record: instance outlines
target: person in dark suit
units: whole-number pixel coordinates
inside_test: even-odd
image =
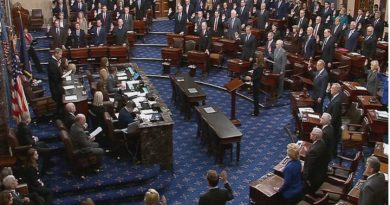
[[[325,180],[327,175],[327,165],[328,167],[327,159],[328,155],[327,154],[326,145],[322,138],[323,134],[320,128],[314,127],[310,134],[310,138],[313,142],[313,143],[306,155],[305,160],[303,171],[303,178],[305,186],[305,193],[314,194],[322,184]]]
[[[117,78],[116,76],[117,72],[117,68],[115,67],[110,67],[110,72],[108,76],[106,84],[106,88],[107,92],[111,94],[118,93],[118,92],[120,89],[120,83]]]
[[[144,20],[142,19],[146,18],[146,10],[151,7],[149,5],[147,1],[148,0],[137,0],[135,1],[134,2],[135,6],[135,10],[136,14],[135,13],[136,19],[137,20]]]
[[[105,28],[106,33],[109,33],[111,29],[112,22],[111,17],[111,13],[108,13],[107,10],[107,6],[103,6],[102,8],[102,12],[96,16],[96,19],[101,21],[102,26]]]
[[[214,16],[210,19],[209,24],[210,22],[210,27],[212,36],[216,36],[218,37],[223,36],[223,32],[224,26],[223,28],[223,23],[222,19],[218,10],[217,9],[214,13]]]
[[[335,39],[335,46],[339,45],[342,37],[343,31],[344,29],[342,24],[341,26],[340,19],[338,16],[336,19],[335,17],[334,23],[331,28],[332,34],[332,35]]]
[[[203,52],[209,53],[209,51],[211,44],[211,38],[210,31],[207,30],[207,24],[204,20],[201,25],[201,30],[199,30],[198,35],[200,36],[199,45],[199,50]]]
[[[257,45],[255,36],[251,34],[251,26],[246,26],[245,30],[245,34],[242,34],[241,37],[238,33],[236,36],[236,38],[238,41],[239,39],[242,44],[242,48],[241,59],[252,62],[254,58],[254,56],[256,49]]]
[[[93,155],[97,155],[101,158],[104,152],[103,149],[99,148],[99,144],[95,142],[92,142],[96,139],[93,136],[92,138],[85,133],[86,125],[87,127],[86,119],[84,114],[77,114],[76,117],[75,123],[72,125],[70,130],[71,140],[75,150],[83,150],[93,154]]]
[[[366,25],[366,21],[363,10],[362,9],[358,9],[357,16],[353,18],[353,21],[355,21],[357,25],[361,24],[364,29]]]
[[[197,32],[201,30],[201,26],[203,22],[207,22],[205,18],[203,18],[203,13],[202,11],[198,11],[196,16],[192,19],[192,21],[194,24],[194,32]]]
[[[357,46],[359,34],[360,33],[356,31],[356,22],[352,21],[350,24],[350,29],[346,31],[345,42],[345,48],[348,49],[349,52],[355,52]]]
[[[86,11],[86,7],[85,3],[84,3],[80,0],[76,0],[73,4],[71,8],[71,11],[74,12],[79,12],[81,11],[85,13]]]
[[[252,117],[253,116],[258,116],[259,114],[259,107],[260,81],[263,71],[263,64],[259,63],[261,62],[260,59],[257,59],[255,64],[253,66],[254,68],[251,76],[246,76],[245,80],[247,81],[251,81],[253,86],[252,87],[253,102],[254,108],[253,112],[250,113]]]
[[[275,12],[275,16],[277,19],[281,19],[283,20],[287,17],[287,13],[286,4],[284,1],[285,0],[279,0],[274,2],[274,10],[276,13]]]
[[[207,173],[207,179],[209,187],[209,190],[205,193],[200,196],[198,205],[223,205],[227,203],[225,202],[232,200],[234,197],[233,192],[228,181],[228,179],[226,171],[222,171],[219,176],[215,170],[209,170]],[[219,178],[223,181],[225,189],[222,189],[218,188]]]
[[[341,122],[342,114],[342,92],[341,85],[338,83],[333,83],[330,88],[330,94],[331,96],[329,104],[326,107],[325,112],[330,114],[331,116],[331,122],[333,129],[334,138],[333,149],[333,156],[337,156],[337,146],[340,140],[341,136],[341,132],[342,120]]]
[[[58,19],[60,28],[63,28],[65,32],[67,32],[69,28],[69,24],[67,19],[64,18],[64,13],[62,12],[61,11],[58,15]]]
[[[133,31],[133,16],[129,13],[130,11],[129,7],[125,7],[124,9],[124,13],[120,15],[119,19],[122,19],[123,21],[123,26],[126,30],[127,31]]]
[[[24,182],[27,183],[29,191],[37,193],[37,194],[45,200],[44,204],[53,204],[53,193],[50,189],[46,187],[40,177],[40,173],[38,167],[38,160],[39,156],[37,150],[33,148],[31,148],[27,150],[27,154],[23,172],[24,174]]]
[[[192,1],[195,9],[195,12],[203,11],[204,9],[205,4],[203,0],[194,0]]]
[[[325,67],[325,63],[322,59],[317,61],[316,70],[318,71],[311,73],[314,75],[313,84],[312,97],[315,102],[314,105],[314,110],[315,112],[322,113],[323,107],[323,101],[326,94],[327,85],[329,81],[327,69],[326,71]],[[309,71],[313,70],[311,69],[313,68],[309,67]]]
[[[358,205],[381,205],[386,204],[387,194],[388,193],[387,188],[387,183],[385,179],[385,175],[383,173],[379,173],[381,163],[376,156],[370,156],[367,160],[366,165],[365,172],[368,176],[366,181],[363,184],[360,189]]]
[[[183,13],[185,13],[188,21],[189,20],[190,20],[195,11],[194,5],[192,4],[191,4],[190,0],[185,0],[185,4],[183,6]]]
[[[246,25],[248,21],[249,17],[249,12],[250,12],[248,4],[247,6],[245,0],[241,0],[240,2],[240,6],[241,7],[237,8],[237,14],[241,22],[242,26]]]
[[[325,63],[328,68],[332,68],[331,67],[333,61],[335,50],[335,41],[331,34],[331,33],[330,29],[325,29],[324,33],[324,37],[321,48],[321,59],[324,60]]]
[[[222,8],[220,10],[220,14],[222,18],[225,17],[225,19],[229,19],[230,18],[231,10],[228,6],[228,4],[229,3],[225,2],[222,4]]]
[[[375,13],[374,18],[371,23],[371,24],[374,28],[374,34],[378,39],[379,41],[382,40],[383,35],[384,31],[384,26],[385,28],[384,21],[379,17],[381,17],[381,13],[382,12],[378,11],[376,12]]]
[[[62,71],[60,68],[60,61],[62,57],[62,51],[60,48],[56,48],[53,55],[52,56],[49,60],[48,67],[48,76],[49,86],[51,94],[52,99],[56,102],[57,106],[56,114],[59,116],[62,114],[62,77]]]
[[[265,49],[264,56],[266,58],[271,59],[273,58],[273,54],[275,49],[275,43],[274,36],[273,32],[269,32],[267,35],[267,41],[265,45]]]
[[[367,59],[372,60],[375,56],[376,52],[377,40],[375,35],[373,35],[374,31],[374,29],[372,26],[368,26],[366,31],[366,35],[364,39],[362,50],[362,55],[364,55]]]
[[[261,4],[261,9],[256,11],[255,15],[257,20],[257,24],[256,27],[260,29],[266,29],[267,25],[266,27],[269,17],[269,13],[266,9],[266,4],[264,3]]]
[[[307,18],[305,16],[305,10],[301,9],[299,13],[299,17],[296,22],[296,26],[297,24],[300,31],[301,29],[304,33],[306,31],[309,24],[309,22]]]
[[[69,131],[71,127],[75,121],[76,115],[75,117],[76,108],[74,104],[72,103],[67,103],[65,106],[65,111],[63,120],[64,124]]]
[[[320,16],[317,16],[315,21],[316,22],[312,24],[313,30],[313,35],[316,40],[317,44],[318,42],[319,44],[320,40],[323,40],[324,25],[322,24],[322,20]]]
[[[301,52],[302,43],[301,42],[301,36],[300,38],[299,33],[298,27],[297,25],[293,25],[292,28],[292,32],[288,32],[285,38],[286,40],[286,41],[290,42],[292,46],[291,45],[290,52],[297,54]]]
[[[370,63],[370,67],[368,67],[368,60],[366,60],[364,68],[365,73],[367,76],[366,83],[367,81],[366,88],[370,95],[375,96],[377,95],[379,84],[379,76],[378,78],[379,72],[379,62],[376,60],[372,60]]]
[[[12,205],[41,205],[45,204],[45,203],[44,199],[34,192],[31,192],[26,195],[21,193],[17,190],[18,185],[19,185],[18,181],[15,177],[14,175],[8,175],[2,180],[2,184],[4,188],[4,190],[10,191],[12,195],[13,201]]]
[[[106,45],[107,43],[107,35],[106,30],[102,25],[101,21],[99,20],[97,20],[96,23],[96,27],[92,27],[90,30],[90,32],[92,36],[92,44],[96,46]]]
[[[120,19],[117,21],[118,25],[113,30],[112,34],[113,34],[115,41],[114,41],[116,45],[121,45],[125,46],[128,45],[127,31],[125,27],[123,25],[123,21],[124,20]]]
[[[80,29],[80,25],[77,21],[75,24],[75,31],[74,29],[71,33],[71,44],[72,48],[82,48],[86,46],[85,38],[85,34],[84,30]]]
[[[57,0],[57,3],[55,7],[52,11],[53,12],[53,16],[56,16],[61,12],[65,13],[64,14],[64,18],[67,19],[68,19],[68,9],[66,3],[62,0]]]
[[[174,20],[175,18],[174,33],[177,34],[184,34],[185,30],[185,27],[187,22],[187,18],[186,14],[181,11],[183,11],[183,7],[182,6],[178,6],[178,11],[175,15]]]
[[[316,40],[314,36],[313,35],[313,29],[312,27],[308,27],[307,29],[307,33],[305,39],[304,37],[303,46],[303,55],[305,59],[309,59],[311,60],[315,56]]]
[[[329,163],[332,159],[334,155],[335,140],[334,131],[333,127],[331,123],[332,117],[329,113],[324,112],[321,117],[320,119],[320,123],[322,126],[323,137],[322,138],[326,145],[327,155],[327,162]],[[336,147],[337,149],[337,144]]]
[[[283,92],[284,86],[284,78],[287,62],[287,53],[283,48],[283,41],[281,40],[277,40],[276,43],[276,47],[273,54],[273,62],[274,60],[273,69],[273,73],[278,74],[280,74],[278,81],[277,92],[277,97],[280,98]]]
[[[51,49],[60,48],[66,49],[65,48],[66,39],[68,35],[64,28],[61,28],[58,20],[57,19],[54,23],[54,27],[51,27],[48,31],[48,36],[53,38],[51,39],[53,39],[51,43]]]
[[[283,205],[297,204],[301,199],[303,195],[303,183],[301,175],[302,166],[299,158],[299,154],[300,148],[298,144],[294,143],[287,144],[287,156],[291,159],[286,165],[283,171],[283,175],[284,181],[280,188],[273,188],[281,195],[282,201],[281,199]]]
[[[324,7],[321,15],[322,19],[322,23],[326,25],[329,25],[330,21],[330,18],[332,14],[332,10],[331,10],[329,2],[325,2],[324,5]]]
[[[134,122],[135,115],[133,112],[136,106],[134,102],[130,100],[126,104],[119,112],[118,121],[119,127],[120,129],[127,128],[128,124]]]
[[[234,41],[236,33],[240,33],[241,29],[241,21],[238,17],[237,19],[237,12],[234,10],[231,11],[231,16],[225,23],[228,28],[227,34],[227,38]]]

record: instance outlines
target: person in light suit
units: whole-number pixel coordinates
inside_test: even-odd
[[[365,72],[367,75],[367,80],[366,88],[370,95],[375,96],[377,95],[377,93],[379,85],[379,80],[378,76],[379,70],[379,64],[377,60],[374,60],[370,62],[370,68],[368,68],[368,61],[366,60],[364,68]]]
[[[283,41],[281,40],[277,40],[276,43],[276,47],[273,54],[273,59],[274,63],[273,68],[273,73],[280,74],[278,81],[277,96],[279,98],[280,98],[283,92],[284,78],[285,70],[287,63],[287,53],[283,48]]]
[[[367,159],[366,165],[365,172],[368,176],[366,181],[363,184],[360,189],[358,205],[384,205],[387,198],[387,187],[385,177],[383,173],[379,173],[380,167],[380,162],[377,157],[373,156],[372,156]]]
[[[239,18],[237,18],[237,12],[234,10],[231,11],[231,16],[225,23],[228,28],[227,34],[227,38],[234,41],[236,33],[240,33],[241,29],[241,22]]]
[[[345,48],[348,49],[349,52],[355,52],[358,42],[359,32],[356,31],[356,22],[354,21],[353,20],[350,24],[350,29],[346,31],[345,42]]]
[[[323,107],[323,102],[324,98],[326,95],[327,85],[329,81],[328,73],[326,69],[325,68],[325,62],[321,59],[317,61],[316,68],[317,71],[312,73],[313,77],[314,75],[313,84],[312,97],[315,102],[314,105],[314,111],[320,113],[322,113]],[[309,67],[309,71],[313,70],[311,69],[313,68]]]
[[[222,171],[219,176],[215,170],[209,170],[207,173],[207,179],[209,187],[209,190],[205,193],[200,196],[199,201],[199,205],[223,205],[228,201],[232,200],[234,197],[232,189],[229,183],[228,184],[228,179],[226,171]],[[222,189],[218,188],[219,178],[223,181],[225,189]]]

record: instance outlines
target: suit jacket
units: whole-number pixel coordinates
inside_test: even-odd
[[[81,8],[80,10],[79,5],[77,1],[75,1],[72,6],[71,9],[72,12],[79,12],[81,11],[85,13],[86,11],[86,4],[81,2]]]
[[[247,5],[243,8],[240,7],[236,9],[237,11],[238,17],[240,20],[242,25],[243,24],[247,24],[249,17],[249,6],[248,7]]]
[[[211,35],[210,31],[206,30],[204,34],[202,30],[201,29],[199,33],[198,31],[198,35],[200,36],[199,45],[199,50],[203,52],[207,49],[209,49],[211,44]]]
[[[358,24],[361,23],[363,27],[364,26],[366,25],[366,20],[364,15],[361,15],[359,19],[359,16],[354,17],[353,19],[356,23],[356,25],[360,25]]]
[[[305,59],[313,58],[315,56],[316,40],[313,35],[309,36],[306,36],[305,40],[303,42],[303,55]]]
[[[222,17],[223,14],[225,14],[225,18],[228,19],[229,19],[231,14],[231,11],[228,7],[227,9],[221,8],[220,11],[220,16]]]
[[[291,52],[294,53],[301,53],[301,46],[302,48],[301,38],[300,38],[298,33],[297,32],[294,36],[294,34],[295,33],[291,32],[286,36],[286,41],[290,42],[292,44],[291,48]]]
[[[58,48],[62,48],[63,45],[65,45],[67,36],[68,36],[68,32],[63,28],[59,28],[59,35],[57,32],[57,28],[53,27],[51,27],[48,33],[48,35],[52,37],[52,43],[51,48],[53,49]]]
[[[125,44],[123,43],[128,44],[127,31],[128,30],[124,27],[120,28],[118,27],[116,27],[114,28],[112,33],[115,39],[115,44],[120,45]]]
[[[24,198],[23,200],[22,195],[15,190],[13,191],[9,190],[11,194],[13,199],[13,203],[11,204],[16,205],[23,205],[25,204],[24,202]],[[30,204],[32,203],[27,203]]]
[[[55,5],[57,6],[52,10],[53,14],[53,15],[57,15],[61,12],[65,13],[64,14],[64,18],[67,19],[68,19],[68,9],[66,4],[64,0],[62,8],[59,5]]]
[[[228,201],[232,200],[234,198],[232,189],[231,188],[228,182],[225,184],[224,185],[225,189],[215,188],[209,189],[208,192],[205,193],[200,196],[199,201],[199,205],[223,205]]]
[[[130,14],[129,13],[126,21],[126,17],[125,14],[121,14],[119,18],[123,20],[123,27],[125,27],[127,31],[133,31],[133,16]]]
[[[272,40],[272,42],[268,41],[266,42],[265,46],[265,50],[264,57],[271,59],[274,57],[273,54],[276,46],[275,45],[275,40]],[[272,49],[271,50],[271,52],[270,52],[268,48]]]
[[[322,138],[326,145],[327,155],[328,164],[331,160],[332,160],[334,147],[334,143],[336,142],[334,134],[334,130],[332,125],[327,125],[326,127],[322,128],[323,133],[323,137]]]
[[[118,82],[116,78],[111,74],[108,77],[106,87],[108,93],[114,93],[118,92],[118,90],[117,86]]]
[[[97,20],[101,20],[102,24],[102,27],[104,27],[107,34],[108,32],[109,34],[111,27],[112,20],[111,17],[111,13],[107,12],[106,13],[106,17],[104,20],[103,15],[103,13],[98,14],[96,17]]]
[[[325,23],[327,18],[332,15],[332,9],[331,11],[330,6],[326,11],[325,7],[322,11],[322,16],[321,14],[322,20],[322,22]]]
[[[242,54],[241,58],[244,60],[249,60],[249,58],[253,58],[254,60],[254,56],[256,49],[257,45],[256,38],[253,34],[250,35],[248,39],[247,38],[247,34],[243,34],[245,35],[241,35],[241,41],[243,46],[242,47]]]
[[[53,56],[49,59],[48,70],[48,76],[49,86],[52,98],[52,99],[58,103],[62,103],[62,80],[61,75],[62,77],[62,72],[60,68],[59,67],[58,62]]]
[[[327,173],[327,165],[328,167],[327,154],[326,145],[324,141],[321,139],[313,143],[309,151],[306,155],[303,172],[303,178],[306,183],[309,182],[310,186],[308,187],[309,193],[312,193],[316,191],[321,185],[324,181],[326,177]]]
[[[142,4],[139,4],[138,0],[135,0],[134,2],[136,15],[136,19],[139,20],[143,20],[144,17],[146,17],[146,10],[149,8],[148,3],[146,0],[140,0],[140,3]]]
[[[127,128],[128,124],[132,123],[133,121],[134,123],[134,118],[132,113],[128,112],[124,106],[120,111],[118,116],[118,120],[119,128],[124,129],[122,128]]]
[[[185,27],[187,22],[187,17],[185,13],[183,11],[181,17],[180,22],[179,19],[179,13],[177,13],[176,12],[175,17],[174,20],[175,18],[174,33],[176,33],[177,34],[185,31]]]
[[[184,5],[183,8],[183,13],[185,13],[188,20],[190,20],[192,16],[192,15],[195,11],[194,5],[191,4],[191,2],[188,6],[188,8],[187,10],[187,5]],[[186,11],[188,10],[188,12]]]
[[[326,90],[328,82],[329,82],[328,73],[326,69],[324,68],[321,73],[317,73],[320,71],[314,72],[315,76],[313,80],[313,85],[312,96],[314,100],[317,100],[319,98],[321,98],[323,100],[326,94]]]
[[[387,198],[386,193],[387,195],[387,186],[385,181],[385,177],[383,173],[376,173],[368,178],[364,183],[360,189],[358,205],[384,205]]]
[[[257,10],[256,12],[257,22],[257,28],[262,29],[266,29],[266,23],[267,23],[269,18],[269,14],[267,10],[263,11],[263,14],[261,14],[261,10]]]
[[[287,10],[286,3],[282,0],[281,1],[280,7],[278,1],[275,1],[274,3],[274,7],[276,11],[275,17],[278,19],[282,19],[283,17],[287,17]]]
[[[366,84],[367,91],[371,94],[369,95],[376,96],[377,94],[377,93],[379,85],[379,81],[378,74],[377,72],[373,72],[368,66],[365,66],[364,68],[367,75],[367,86]]]
[[[209,28],[210,26],[211,34],[214,36],[218,36],[218,37],[223,35],[224,26],[223,23],[221,15],[218,19],[217,25],[216,27],[216,31],[214,30],[215,18],[216,17],[212,17],[209,22],[210,23]]]
[[[283,72],[283,74],[284,74],[287,63],[287,52],[282,48],[281,47],[279,51],[279,49],[275,48],[273,60],[275,62],[273,66],[273,73],[279,73]]]
[[[317,34],[316,32],[317,36],[319,36],[320,40],[322,40],[324,36],[324,26],[321,22],[319,26],[318,25]],[[316,24],[314,24],[312,25],[313,29],[313,35],[315,34]],[[314,36],[315,38],[317,37],[315,36]]]
[[[94,27],[90,29],[90,32],[92,36],[92,44],[96,46],[103,44],[103,45],[107,44],[107,36],[106,29],[102,26],[100,29],[99,34],[97,34],[97,27]]]
[[[233,40],[235,39],[235,34],[236,32],[239,33],[241,32],[241,20],[239,18],[235,18],[233,23],[233,18],[229,18],[225,23],[227,26],[228,27],[227,36],[228,39]]]
[[[29,128],[26,123],[22,122],[21,122],[17,125],[16,136],[17,138],[20,146],[30,145],[34,145],[35,143],[35,142],[32,137],[32,133],[30,129]]]
[[[64,114],[64,118],[63,120],[64,124],[68,129],[69,131],[71,127],[74,124],[76,116],[75,118],[75,115],[72,113],[67,112]]]
[[[86,39],[84,30],[79,29],[81,30],[80,31],[79,35],[77,35],[75,30],[72,31],[71,36],[71,44],[72,48],[82,48],[86,46],[86,43],[85,39]]]
[[[75,149],[77,150],[85,148],[96,147],[96,143],[92,142],[89,140],[89,136],[85,133],[84,128],[83,128],[76,123],[74,123],[71,127],[70,132],[72,144],[73,144],[74,148]]]
[[[327,40],[324,38],[322,47],[321,48],[322,53],[321,54],[321,58],[326,64],[329,63],[333,62],[334,55],[335,51],[335,41],[334,37],[330,36],[328,40]]]
[[[341,22],[338,26],[336,25],[332,25],[331,29],[332,33],[332,35],[335,39],[335,43],[339,44],[343,33],[343,25],[342,27]]]
[[[326,112],[330,114],[332,116],[332,120],[331,122],[333,127],[335,131],[335,133],[338,133],[338,130],[340,130],[341,124],[342,106],[342,94],[341,92],[336,96],[331,98],[328,106],[327,107]]]
[[[61,23],[60,21],[60,27],[63,28],[66,33],[67,33],[69,26],[68,20],[67,19],[63,19]],[[61,25],[62,22],[62,27]]]
[[[256,90],[257,92],[260,87],[261,83],[260,82],[261,77],[263,73],[263,68],[259,66],[256,66],[253,71],[252,76],[253,89],[254,93]]]
[[[349,50],[347,51],[354,52],[355,52],[357,46],[359,34],[356,30],[353,31],[351,35],[349,35],[351,30],[347,30],[345,33],[345,48]]]
[[[375,36],[379,37],[377,38],[382,38],[384,31],[384,26],[385,28],[384,21],[381,19],[380,18],[377,22],[374,18],[371,23],[371,24],[374,28],[374,32]]]
[[[304,33],[305,31],[306,33],[307,27],[308,29],[309,22],[307,18],[305,17],[304,16],[301,22],[301,24],[299,24],[299,23],[301,19],[299,16],[296,20],[295,25],[298,25],[300,30],[302,28]]]
[[[364,41],[363,44],[362,50],[362,54],[368,58],[368,59],[372,59],[375,58],[376,51],[377,39],[374,35],[370,35],[372,36],[367,36]]]

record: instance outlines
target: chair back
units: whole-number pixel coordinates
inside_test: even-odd
[[[180,48],[183,49],[184,41],[184,39],[182,38],[173,38],[173,40],[172,47],[176,48]]]
[[[322,198],[317,201],[313,202],[313,205],[328,205],[330,204],[328,200],[329,196],[329,195],[327,192]]]
[[[43,18],[42,9],[32,9],[31,16],[33,18]]]
[[[126,46],[110,46],[109,48],[109,52],[110,58],[116,58],[118,62],[123,63],[125,63],[128,59],[129,55],[128,54],[128,47]]]
[[[350,119],[350,123],[353,124],[360,124],[361,121],[363,117],[364,112],[363,109],[359,108],[358,107],[358,103],[356,102],[352,102],[350,107],[347,113],[348,118]]]
[[[108,139],[112,142],[114,141],[114,127],[111,116],[110,115],[108,112],[105,112],[104,115],[104,119],[106,126],[106,128],[105,133]]]
[[[100,61],[100,58],[105,57],[109,56],[108,55],[108,47],[106,46],[101,46],[97,47],[90,47],[89,50],[89,56],[92,58],[96,58],[96,60]]]
[[[185,52],[186,52],[190,51],[195,50],[196,42],[193,40],[187,40],[189,41],[185,41]]]
[[[16,133],[14,128],[9,128],[8,131],[8,143],[11,148],[14,148],[20,146],[19,142],[16,136]]]
[[[62,120],[58,119],[56,120],[56,124],[57,128],[61,131],[62,130],[68,131],[67,127],[65,125]]]
[[[352,188],[353,187],[352,182],[353,184],[353,177],[354,173],[350,173],[348,177],[344,183],[344,188],[343,186],[342,193],[346,195],[347,195]]]
[[[70,56],[72,60],[79,60],[81,64],[82,63],[85,63],[87,61],[88,57],[88,48],[73,48],[71,49],[70,50]]]
[[[351,163],[350,168],[351,172],[356,172],[356,171],[358,167],[360,159],[361,161],[362,156],[363,156],[361,151],[360,151],[356,153],[355,157]]]
[[[74,147],[69,135],[69,133],[65,130],[60,130],[60,138],[64,145],[66,153],[68,160],[72,161],[73,157],[73,155]]]

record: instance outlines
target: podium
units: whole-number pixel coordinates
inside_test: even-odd
[[[280,197],[274,189],[274,187],[278,187],[279,188],[283,185],[284,181],[284,179],[283,178],[272,173],[269,173],[256,180],[251,182],[249,185],[249,192],[250,204],[261,204],[274,205],[279,204]]]
[[[179,67],[181,63],[182,51],[182,49],[181,48],[177,48],[163,47],[165,48],[161,48],[161,53],[162,59],[170,59],[171,61],[171,65],[174,66]]]
[[[231,95],[231,119],[232,123],[236,126],[240,126],[241,124],[239,120],[237,119],[236,118],[236,112],[235,114],[236,106],[236,93],[237,89],[241,87],[244,83],[243,81],[242,81],[238,78],[234,78],[234,79],[230,81],[226,84],[224,86],[228,91]]]

